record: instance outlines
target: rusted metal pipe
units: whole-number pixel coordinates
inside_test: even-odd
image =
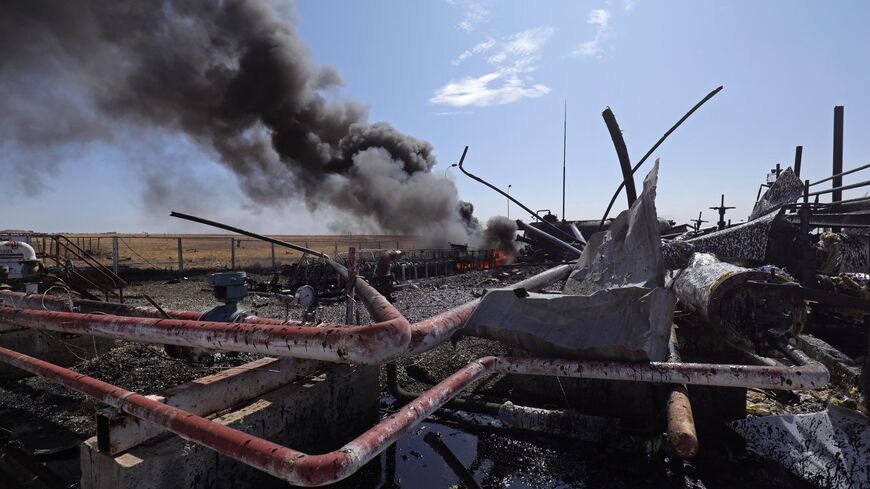
[[[56,312],[36,318],[27,313],[68,310],[66,301],[56,296],[30,295],[14,292],[0,292],[0,302],[15,306],[37,309],[16,315],[15,310],[0,309],[0,322],[37,329],[104,336],[138,342],[202,347],[228,351],[249,351],[281,356],[290,356],[338,362],[380,363],[394,357],[421,353],[437,346],[460,329],[479,303],[477,299],[411,325],[391,303],[366,282],[357,278],[357,292],[363,299],[371,316],[380,323],[363,326],[327,324],[314,328],[296,323],[285,323],[276,319],[247,316],[242,323],[214,323],[199,321],[200,312],[171,310],[167,311],[174,319],[170,321],[162,318],[156,308],[81,300],[73,301],[76,306],[99,314],[83,314],[67,312]],[[574,268],[566,263],[509,286],[534,291],[566,278]],[[357,356],[372,351],[375,357],[367,359]],[[405,350],[398,349],[408,336]],[[176,338],[174,342],[166,340],[168,334]],[[210,328],[217,328],[213,336],[209,335]]]
[[[667,429],[666,436],[675,454],[685,460],[694,458],[698,452],[699,444],[693,416],[692,407],[688,395],[686,384],[672,384],[669,389],[667,403]],[[672,327],[669,349],[668,361],[673,363],[681,361],[676,334]]]
[[[473,361],[419,397],[336,451],[320,455],[309,455],[236,430],[98,380],[4,348],[0,348],[0,361],[54,381],[137,417],[156,424],[178,435],[296,485],[315,486],[329,484],[348,477],[463,390],[489,372],[496,371],[507,373],[639,381],[733,386],[742,383],[748,386],[764,388],[817,388],[828,382],[828,371],[815,361],[799,367],[781,368],[699,364],[673,364],[652,362],[648,364],[621,364],[614,362],[584,362],[548,359],[497,357],[486,357]],[[794,354],[795,358],[806,360],[805,355]]]
[[[488,357],[475,361],[453,374],[418,398],[339,449],[326,454],[310,455],[245,433],[76,372],[0,347],[0,361],[40,376],[98,400],[127,413],[160,426],[186,439],[202,445],[295,485],[308,486],[321,486],[341,480],[353,474],[387,447],[429,416],[446,402],[489,370],[495,362],[495,357]]]
[[[378,364],[404,354],[411,339],[410,325],[402,316],[366,326],[353,326],[329,324],[318,327],[287,325],[230,323],[154,318],[136,318],[108,315],[0,308],[0,323],[39,330],[98,336],[137,342],[203,348],[220,351],[237,351],[347,363]]]

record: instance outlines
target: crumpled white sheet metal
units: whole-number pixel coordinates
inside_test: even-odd
[[[498,340],[537,354],[580,359],[604,359],[638,361],[665,361],[667,352],[667,342],[672,324],[674,298],[663,286],[664,271],[655,201],[658,167],[657,163],[644,180],[644,190],[629,210],[620,213],[608,230],[593,235],[578,262],[577,269],[568,280],[561,295],[531,294],[524,296],[512,290],[500,289],[488,292],[465,325],[468,334]]]
[[[790,167],[781,173],[777,179],[754,206],[753,211],[751,212],[749,220],[754,220],[784,205],[796,202],[803,194],[804,184]]]
[[[843,489],[870,488],[870,419],[856,411],[831,405],[824,411],[810,414],[752,417],[732,422],[731,427],[746,440],[748,450],[761,456],[775,460],[797,475],[822,488]]]

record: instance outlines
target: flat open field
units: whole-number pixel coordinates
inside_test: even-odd
[[[118,244],[119,266],[125,269],[177,270],[179,266],[179,241],[181,245],[181,260],[184,269],[214,269],[245,268],[271,268],[295,262],[302,256],[300,252],[278,246],[274,246],[274,261],[272,244],[247,237],[229,234],[126,234],[102,233],[98,234],[68,234],[64,235],[108,267],[112,265],[113,238],[117,238]],[[420,248],[423,244],[418,237],[403,235],[275,235],[271,237],[330,254],[345,253],[353,245],[357,250],[400,249],[407,250]],[[37,238],[33,244],[37,251],[42,251],[43,243]]]

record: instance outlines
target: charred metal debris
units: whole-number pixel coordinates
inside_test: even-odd
[[[602,219],[565,220],[546,210],[535,211],[466,168],[467,146],[458,165],[467,176],[499,192],[529,215],[531,222],[517,221],[516,247],[478,250],[461,243],[438,249],[352,249],[332,255],[184,213],[171,215],[299,251],[303,258],[259,282],[241,272],[217,273],[207,280],[219,305],[204,312],[125,302],[122,279],[97,266],[78,277],[49,267],[51,246],[37,254],[28,236],[0,243],[4,288],[0,295],[0,362],[86,395],[111,408],[98,416],[97,447],[112,456],[170,432],[291,484],[315,487],[348,478],[430,417],[471,429],[519,431],[607,444],[618,438],[648,443],[649,455],[688,464],[707,450],[715,453],[724,431],[740,433],[752,453],[778,461],[795,474],[820,487],[860,487],[868,482],[867,408],[868,325],[870,318],[870,197],[843,199],[841,192],[869,187],[870,181],[844,184],[843,177],[870,168],[868,164],[844,171],[842,164],[842,107],[835,109],[833,176],[813,182],[800,179],[802,147],[798,147],[793,167],[775,167],[762,185],[747,221],[731,224],[724,194],[718,201],[718,223],[704,228],[701,214],[693,225],[664,220],[656,214],[658,159],[638,189],[633,175],[674,130],[721,88],[699,101],[633,166],[613,111],[603,111],[623,175],[628,208],[609,219],[615,195]],[[285,372],[246,394],[250,400],[293,377],[338,364],[383,366],[396,411],[331,451],[309,452],[215,422],[210,416],[239,402],[239,397],[193,405],[174,393],[134,392],[64,367],[3,339],[11,331],[38,331],[78,338],[104,338],[157,346],[173,357],[204,364],[241,353],[259,356],[207,382],[224,382],[268,368]],[[396,302],[396,293],[438,280],[444,283],[466,271],[487,271],[493,279],[481,282],[478,297],[453,307],[436,307],[416,320]],[[453,348],[464,337],[484,338],[499,347],[428,383],[420,392],[401,384],[416,358],[432,350]],[[805,416],[788,410],[788,400],[812,391],[827,392],[834,407],[791,421],[761,415]],[[276,298],[284,307],[284,317],[265,317],[240,305],[248,294]],[[437,436],[425,438],[468,488],[475,479]],[[843,457],[817,456],[821,471],[805,456],[795,457],[795,446],[814,446]],[[323,304],[346,303],[340,322],[323,318]],[[131,441],[119,434],[133,419],[144,422]],[[794,440],[783,426],[788,421],[810,425]],[[759,396],[777,409],[758,409]],[[534,265],[545,270],[536,274],[523,272]],[[114,285],[98,287],[95,275]],[[51,240],[54,250],[66,243],[59,238]],[[487,388],[495,377],[502,388]]]

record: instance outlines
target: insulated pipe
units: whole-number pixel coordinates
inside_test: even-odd
[[[203,348],[220,351],[235,351],[345,363],[378,364],[406,353],[411,337],[410,324],[401,316],[365,326],[354,326],[327,324],[318,327],[287,325],[229,323],[155,318],[135,318],[107,315],[0,308],[0,323],[39,330],[98,336],[137,342]],[[385,314],[389,311],[375,308],[376,312]]]
[[[719,364],[655,362],[641,363],[602,361],[575,361],[571,360],[499,357],[495,370],[504,373],[551,376],[562,376],[591,379],[677,384],[701,385],[769,389],[821,389],[830,381],[830,373],[821,363],[811,360],[796,349],[795,360],[802,362],[798,367],[773,367]]]
[[[250,435],[98,380],[4,348],[0,348],[0,361],[43,377],[95,398],[122,411],[160,426],[184,438],[207,447],[295,485],[316,486],[332,483],[348,477],[459,393],[487,373],[494,371],[506,373],[604,379],[731,386],[743,381],[748,386],[764,388],[819,388],[828,382],[829,373],[820,363],[810,362],[803,366],[782,368],[703,364],[693,364],[592,362],[526,358],[484,357],[470,363],[419,397],[339,449],[326,454],[310,455]],[[806,361],[806,356],[794,351],[792,357]]]
[[[28,243],[20,241],[0,241],[0,247],[7,248],[20,251],[22,255],[22,262],[33,262],[38,261],[36,253],[33,247],[28,244]]]
[[[548,243],[575,257],[579,257],[582,252],[573,246],[559,239],[544,231],[527,224],[520,220],[516,220],[517,227],[524,231],[531,234],[535,237]]]

